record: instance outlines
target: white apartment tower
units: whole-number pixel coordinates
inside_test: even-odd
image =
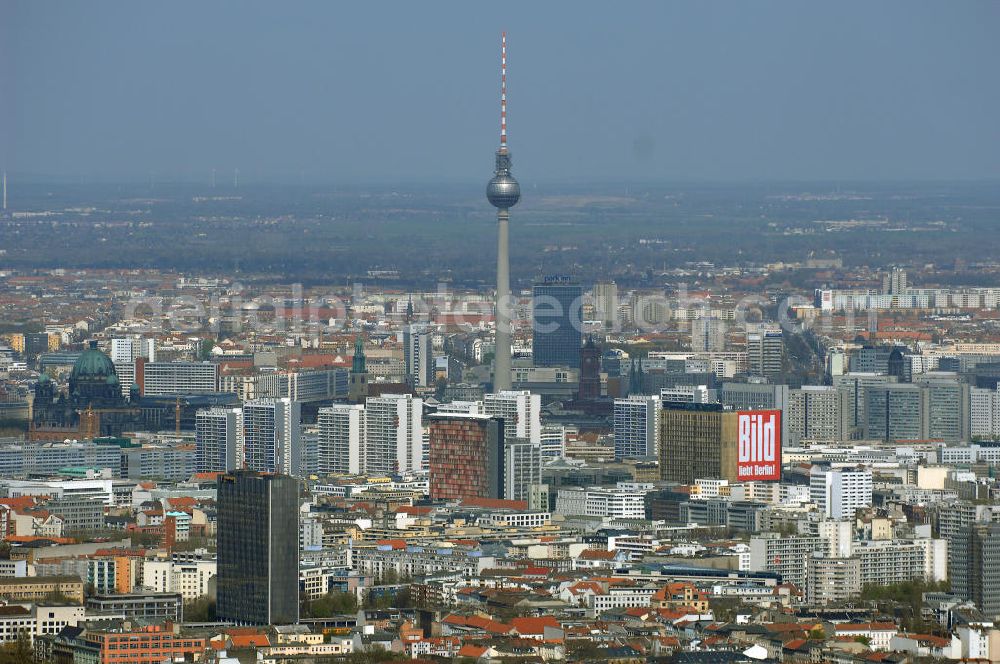
[[[269,473],[280,473],[295,476],[300,475],[301,455],[301,403],[283,397],[282,399],[265,399],[244,402],[243,410],[243,437],[244,467],[250,470]]]
[[[508,390],[484,395],[483,410],[484,414],[493,417],[503,417],[505,425],[505,440],[519,439],[527,441],[537,446],[541,444],[541,397],[526,390]]]
[[[422,470],[424,451],[422,419],[422,400],[411,395],[386,394],[378,397],[369,397],[366,401],[364,453],[362,457],[362,472],[369,474],[395,474]]]
[[[873,483],[871,470],[860,467],[833,467],[815,464],[810,471],[810,500],[829,518],[838,520],[855,518],[856,510],[872,506]]]
[[[237,469],[242,465],[242,411],[238,408],[215,408],[197,410],[196,415],[196,472],[225,472]]]
[[[318,421],[319,435],[317,468],[320,473],[331,474],[361,474],[364,457],[366,434],[366,408],[359,404],[335,404],[329,407],[320,408],[318,412]]]
[[[619,459],[626,458],[638,458],[655,456],[659,429],[659,416],[662,406],[660,396],[633,395],[626,398],[615,399],[614,404],[613,418],[615,449],[615,457]]]

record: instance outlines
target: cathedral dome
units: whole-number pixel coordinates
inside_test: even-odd
[[[110,358],[105,354],[94,347],[83,352],[74,365],[71,374],[71,379],[80,380],[94,380],[98,379],[105,380],[113,375],[117,380],[117,374]]]

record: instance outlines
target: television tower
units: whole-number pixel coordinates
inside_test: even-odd
[[[509,209],[519,202],[521,188],[510,172],[511,158],[507,145],[506,122],[506,33],[502,32],[501,41],[501,87],[500,144],[495,157],[495,175],[488,183],[486,192],[488,200],[497,210],[498,247],[497,262],[497,281],[495,301],[496,340],[493,391],[511,390],[511,314],[513,307],[510,296],[509,273]]]

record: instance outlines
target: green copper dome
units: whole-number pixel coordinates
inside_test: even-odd
[[[72,379],[106,379],[111,376],[117,376],[114,366],[110,358],[105,354],[94,347],[83,352],[74,365],[71,375]]]

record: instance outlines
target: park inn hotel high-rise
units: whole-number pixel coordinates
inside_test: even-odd
[[[220,477],[218,487],[217,545],[218,552],[217,595],[217,616],[221,620],[250,625],[292,624],[298,621],[299,597],[299,523],[299,485],[296,479],[287,475],[261,474],[250,471],[238,471]]]

